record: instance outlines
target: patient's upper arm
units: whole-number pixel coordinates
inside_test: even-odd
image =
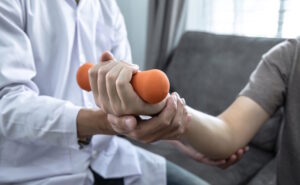
[[[229,127],[234,141],[237,148],[245,146],[251,140],[262,125],[270,116],[262,107],[253,100],[248,97],[244,96],[240,96],[233,102],[231,106],[222,113],[219,117],[227,123]]]

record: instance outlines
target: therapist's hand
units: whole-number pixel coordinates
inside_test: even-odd
[[[166,100],[154,105],[149,104],[144,102],[135,92],[130,82],[133,75],[139,70],[138,66],[130,64],[121,61],[117,62],[109,52],[105,52],[102,56],[100,62],[92,68],[89,72],[89,76],[92,90],[96,104],[100,107],[107,113],[112,114],[117,116],[128,115],[153,115],[159,113],[163,108],[165,106]]]
[[[137,125],[137,121],[135,117],[133,116],[124,116],[118,119],[118,121],[110,122],[107,118],[108,116],[103,110],[99,109],[88,109],[84,108],[79,111],[79,112],[77,116],[76,124],[77,128],[77,132],[78,138],[83,139],[88,138],[94,135],[100,134],[105,135],[125,135],[131,132],[136,129]]]
[[[130,138],[137,140],[144,143],[150,143],[154,142],[158,140],[175,140],[179,139],[184,133],[186,129],[191,118],[186,109],[185,105],[185,101],[179,97],[178,93],[174,93],[167,98],[167,102],[165,107],[160,114],[157,115],[148,120],[138,120],[136,129],[132,130],[124,135]],[[122,117],[118,117],[113,115],[108,115],[108,120],[112,123],[118,123]]]

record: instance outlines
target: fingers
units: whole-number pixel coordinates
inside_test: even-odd
[[[198,161],[208,165],[216,166],[220,166],[226,163],[226,160],[219,160],[215,161],[217,160],[212,160],[206,157],[205,156],[202,160],[198,160]]]
[[[146,143],[150,143],[155,141],[159,139],[163,139],[162,133],[164,133],[171,123],[176,113],[177,107],[177,101],[174,100],[175,96],[170,96],[167,101],[167,104],[165,108],[160,115],[149,120],[142,120],[139,124],[136,131],[131,133],[129,137],[133,138],[134,139],[139,140]]]
[[[173,139],[180,139],[181,137],[184,133],[187,127],[189,122],[190,122],[190,118],[185,105],[185,100],[179,97],[178,93],[174,92],[176,93],[172,93],[177,97],[177,112],[175,117],[172,122],[173,122],[172,124],[173,130],[170,131],[170,133],[166,139],[172,140]]]
[[[178,94],[174,93],[166,99],[167,102],[165,107],[161,113],[151,119],[147,120],[142,120],[137,124],[135,119],[134,126],[135,130],[126,129],[122,123],[120,126],[121,118],[111,115],[108,116],[108,119],[113,123],[114,128],[117,132],[126,133],[125,135],[129,137],[146,143],[150,143],[158,140],[165,139],[177,139],[184,132],[186,123],[184,123],[186,112],[184,102],[179,96]],[[118,80],[125,80],[127,84],[130,80],[130,77],[128,68],[123,68],[116,66],[109,72],[113,77],[118,76],[116,84],[117,84],[116,88],[118,92],[120,87],[124,87],[119,85]],[[114,87],[109,85],[110,81],[114,81],[114,79],[110,78],[111,79],[106,81],[110,99],[113,99],[113,94],[115,90]],[[123,93],[118,97],[123,97],[127,93]],[[125,83],[124,88],[120,89],[122,90],[127,88]],[[122,98],[120,98],[121,102],[122,105]],[[130,94],[127,95],[130,96]],[[113,104],[116,105],[116,103]]]
[[[100,103],[100,105],[106,113],[113,113],[117,115],[120,115],[120,109],[121,101],[117,91],[117,83],[120,73],[123,69],[125,69],[133,71],[137,71],[138,67],[135,65],[129,65],[123,62],[111,61],[111,62],[103,64],[98,64],[99,68],[98,67],[97,78],[97,84],[93,83],[93,89],[97,86],[97,90],[92,91],[94,92],[95,91],[94,96],[99,98],[95,101]],[[127,86],[131,86],[130,81],[127,84]]]
[[[162,111],[165,106],[167,101],[168,95],[165,99],[160,102],[156,104],[150,104],[143,102],[144,112],[150,115],[153,115],[158,113]]]
[[[112,113],[112,110],[109,102],[109,98],[106,86],[106,76],[109,71],[115,66],[117,65],[117,62],[114,61],[109,63],[105,65],[104,65],[98,69],[98,75],[97,86],[99,95],[98,96],[99,99],[97,101],[101,102],[101,105],[103,109],[106,113]]]
[[[230,156],[226,161],[227,162],[221,165],[219,165],[220,168],[225,169],[237,162],[237,158],[236,154],[234,154]]]
[[[111,114],[108,114],[107,118],[109,122],[110,122],[113,129],[115,131],[120,134],[126,135],[127,134],[131,132],[135,129],[136,129],[137,125],[137,119],[136,121],[135,117],[131,116],[118,117]]]
[[[235,153],[232,155],[227,159],[225,164],[221,165],[219,165],[220,168],[225,169],[241,160],[241,159],[245,153],[249,150],[249,147],[247,146],[245,147],[240,149]]]
[[[145,141],[148,143],[150,143],[156,141],[160,139],[166,139],[173,129],[171,125],[172,122],[176,114],[177,109],[177,105],[176,96],[170,96],[167,101],[166,107],[165,108],[160,115],[151,120],[146,121],[148,125],[148,126],[145,131],[145,138],[149,138]],[[154,129],[150,127],[155,127],[155,129]]]
[[[116,85],[116,79],[118,78],[119,74],[123,67],[122,65],[116,65],[107,73],[106,78],[106,88],[109,100],[110,105],[112,110],[115,115],[119,116],[121,112],[120,108],[121,104],[121,101],[118,95]]]
[[[185,106],[182,101],[179,95],[177,94],[179,93],[174,93],[174,94],[177,98],[177,112],[174,119],[173,120],[173,124],[175,124],[174,127],[174,131],[178,130],[177,131],[178,136],[180,136],[184,133],[185,129],[184,123],[185,119],[184,118],[184,114],[186,114],[186,112],[184,106]]]
[[[166,106],[162,112],[158,116],[146,121],[141,121],[138,127],[141,132],[137,133],[138,138],[147,143],[150,143],[155,141],[164,139],[165,140],[173,140],[177,139],[182,135],[185,130],[186,126],[185,120],[186,120],[185,116],[186,112],[185,107],[181,99],[178,94],[174,93],[168,97]]]
[[[108,108],[109,113],[114,113],[114,114],[119,116],[124,114],[126,108],[124,107],[121,99],[118,92],[119,80],[122,76],[120,77],[122,71],[126,70],[127,71],[131,71],[131,75],[139,69],[136,65],[129,65],[123,62],[114,62],[117,63],[113,66],[108,65],[103,67],[104,73],[106,72],[106,68],[110,70],[104,75],[106,76],[100,76],[99,79],[99,84],[107,88],[102,88],[102,91],[100,85],[99,86],[99,90],[100,98],[103,98],[102,101],[107,104],[104,104],[104,107]],[[125,83],[126,87],[131,87],[130,81],[129,81]],[[132,103],[132,101],[129,102]],[[103,97],[100,96],[102,95]],[[130,98],[129,96],[128,99]]]
[[[245,147],[240,149],[235,153],[237,157],[236,162],[238,162],[243,156],[248,150],[249,152],[249,146],[247,146]]]
[[[100,71],[99,71],[102,65],[101,64],[97,64],[93,66],[89,71],[89,79],[94,98],[97,106],[99,107],[101,106],[99,98],[99,95],[100,91],[99,93],[98,83],[98,79]]]
[[[92,90],[95,101],[98,107],[100,107],[99,101],[97,100],[98,98],[99,93],[98,90],[98,70],[100,69],[101,65],[97,64],[99,65],[94,65],[89,71],[89,77],[91,86],[91,90]],[[114,60],[114,58],[112,54],[109,52],[107,51],[103,53],[101,57],[100,62],[107,62],[113,60]]]
[[[170,96],[167,100],[166,108],[160,113],[162,114],[159,114],[158,118],[161,120],[164,125],[169,126],[174,118],[175,114],[176,116],[177,110],[177,96],[173,94],[173,95]]]
[[[122,103],[122,107],[124,108],[129,106],[128,105],[135,103],[138,103],[136,102],[132,102],[132,100],[136,100],[138,96],[135,92],[130,82],[132,78],[132,75],[139,69],[135,68],[128,68],[124,67],[120,72],[118,77],[116,80],[116,88],[118,96],[119,96]],[[134,112],[136,110],[129,110],[130,113],[130,111]]]
[[[138,66],[129,64],[125,62],[116,62],[112,54],[108,52],[104,52],[101,57],[99,64],[95,65],[89,73],[90,75],[91,88],[94,96],[95,101],[98,107],[102,107],[104,112],[114,114],[119,116],[131,114],[138,115],[140,114],[151,115],[155,114],[161,111],[165,105],[166,101],[165,100],[155,105],[151,105],[146,103],[137,95],[132,86],[130,82],[133,76],[138,70]]]

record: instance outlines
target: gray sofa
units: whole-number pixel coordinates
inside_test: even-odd
[[[264,38],[256,38],[226,35],[219,35],[201,32],[187,32],[183,36],[177,47],[169,59],[165,70],[171,82],[171,91],[177,91],[180,95],[186,99],[188,105],[204,112],[214,115],[220,114],[224,109],[230,105],[247,82],[250,75],[257,65],[260,60],[262,55],[275,45],[283,40],[282,39]],[[246,153],[240,162],[224,170],[214,167],[201,164],[194,161],[186,157],[171,146],[161,142],[151,145],[143,145],[144,148],[164,156],[168,159],[183,167],[199,176],[211,184],[222,185],[247,184],[260,185],[275,184],[276,158],[276,154],[278,150],[277,144],[279,136],[282,119],[282,110],[280,110],[267,121],[249,145],[251,150]]]

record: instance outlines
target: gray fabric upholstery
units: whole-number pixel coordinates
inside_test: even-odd
[[[260,170],[257,174],[251,181],[248,185],[272,185],[276,184],[276,160],[274,157],[268,164],[264,166],[264,168]]]
[[[188,105],[194,108],[213,115],[218,115],[234,101],[240,91],[246,84],[251,73],[255,68],[260,60],[262,55],[266,52],[273,46],[282,41],[282,39],[264,38],[255,38],[225,35],[219,35],[201,32],[187,32],[183,36],[180,42],[169,61],[167,68],[165,70],[171,82],[171,90],[177,92],[186,99]],[[165,144],[160,143],[153,146],[143,146],[150,150],[163,155],[170,160],[182,166],[198,175],[212,184],[224,185],[245,184],[263,184],[268,177],[263,178],[263,174],[268,175],[271,179],[275,172],[275,162],[271,164],[277,152],[276,147],[280,125],[282,121],[282,110],[280,110],[267,121],[251,142],[250,151],[244,156],[240,162],[232,166],[226,170],[222,170],[214,167],[203,165],[185,157],[173,148]]]

